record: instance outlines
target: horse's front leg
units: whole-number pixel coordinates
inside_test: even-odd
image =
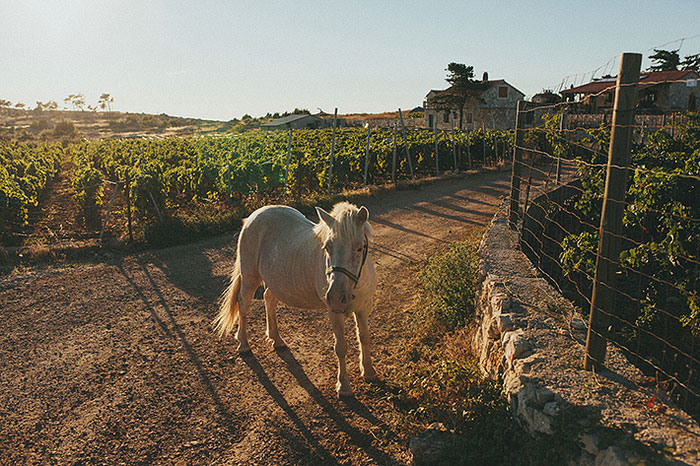
[[[361,374],[365,381],[374,381],[378,380],[378,376],[372,364],[371,357],[371,343],[368,322],[368,316],[369,312],[365,310],[366,311],[356,311],[354,314],[357,330],[357,336],[360,348],[360,362]]]
[[[347,345],[344,334],[345,326],[345,315],[341,313],[336,313],[329,311],[330,318],[335,339],[334,349],[338,360],[338,370],[336,388],[339,397],[344,396],[351,396],[352,392],[347,375],[346,362]]]

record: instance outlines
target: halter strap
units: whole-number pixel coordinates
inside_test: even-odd
[[[326,270],[326,275],[329,275],[335,272],[339,272],[345,275],[353,281],[356,288],[357,286],[364,266],[367,258],[368,252],[368,240],[365,234],[363,249],[363,253],[361,265],[357,275],[354,274],[345,268],[340,266],[329,266]]]

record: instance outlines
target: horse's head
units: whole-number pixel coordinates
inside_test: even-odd
[[[331,311],[339,313],[349,312],[354,290],[360,279],[367,255],[368,238],[371,234],[371,228],[368,223],[369,213],[365,207],[358,208],[351,204],[344,202],[336,205],[330,214],[318,207],[316,208],[320,221],[315,230],[321,241],[326,263],[325,268],[327,286],[324,298],[326,304]]]

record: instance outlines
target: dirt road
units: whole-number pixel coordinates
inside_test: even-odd
[[[359,376],[353,323],[349,322],[349,371],[356,399],[338,402],[334,392],[335,358],[332,348],[333,341],[327,314],[282,307],[278,311],[281,333],[290,351],[273,352],[266,341],[263,302],[256,301],[250,313],[251,356],[237,356],[234,339],[216,339],[210,325],[234,260],[235,236],[230,235],[194,244],[104,260],[100,263],[47,269],[5,277],[0,282],[0,464],[108,464],[276,464],[403,464],[410,460],[406,443],[394,429],[398,413],[390,403],[377,398]],[[509,172],[492,172],[427,185],[415,190],[395,192],[367,202],[376,239],[369,249],[377,268],[379,285],[370,322],[377,371],[386,379],[401,370],[390,359],[406,342],[415,292],[415,266],[446,242],[460,239],[468,229],[487,224],[509,186]]]

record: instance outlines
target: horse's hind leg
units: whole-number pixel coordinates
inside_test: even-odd
[[[256,289],[262,280],[258,275],[254,276],[253,274],[241,274],[241,287],[239,293],[239,317],[238,321],[239,325],[238,331],[236,337],[239,343],[238,350],[241,353],[249,352],[250,350],[247,333],[247,315]]]
[[[263,296],[265,305],[267,326],[266,335],[273,344],[273,349],[281,349],[286,347],[286,343],[282,339],[279,334],[278,324],[276,311],[279,301],[277,297],[273,294],[268,287],[265,291]]]

